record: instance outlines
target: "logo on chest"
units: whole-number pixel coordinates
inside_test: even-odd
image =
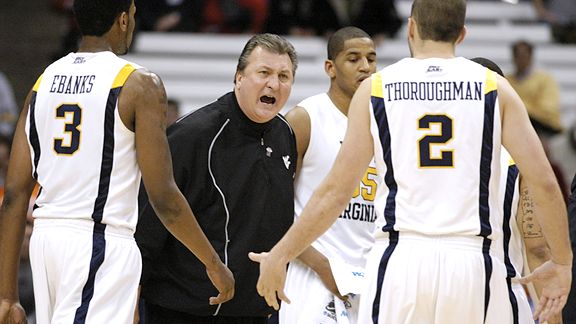
[[[282,156],[286,169],[289,169],[290,164],[291,164],[290,160],[290,156],[288,155],[284,156]]]

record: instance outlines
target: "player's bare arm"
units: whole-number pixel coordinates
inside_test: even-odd
[[[523,182],[520,176],[519,186],[520,196],[518,210],[516,219],[518,228],[521,234],[524,244],[526,252],[526,257],[529,271],[535,269],[550,259],[550,252],[543,235],[541,227],[535,215],[535,205],[527,187]],[[542,285],[538,282],[534,282],[534,290],[530,289],[533,300],[538,300],[541,295]],[[562,318],[560,314],[548,319],[548,324],[562,324]]]
[[[290,124],[294,132],[296,139],[298,155],[298,161],[296,173],[296,179],[298,179],[303,159],[309,145],[311,133],[311,123],[309,113],[302,107],[296,106],[286,114],[286,119]],[[297,258],[317,273],[328,290],[341,299],[345,299],[339,292],[327,258],[313,247],[310,246]]]
[[[324,285],[332,294],[340,299],[345,300],[348,298],[341,295],[338,289],[328,258],[321,253],[312,246],[308,246],[297,258],[312,269],[318,276]]]
[[[348,126],[344,141],[334,164],[326,178],[316,190],[298,219],[285,235],[268,254],[257,255],[252,253],[250,256],[252,260],[260,262],[260,276],[257,286],[258,293],[264,297],[269,305],[278,310],[277,296],[284,301],[289,302],[283,291],[286,273],[286,264],[297,256],[309,245],[330,227],[349,201],[355,188],[360,181],[373,156],[373,144],[370,132],[369,102],[371,90],[371,78],[364,81],[353,97],[350,107],[348,118]]]
[[[522,236],[526,251],[527,260],[529,269],[534,269],[550,259],[550,252],[543,235],[541,227],[536,217],[535,210],[535,204],[529,192],[529,190],[520,177],[520,196],[517,217],[517,224]],[[539,290],[537,288],[539,296]]]
[[[543,322],[551,316],[560,313],[565,303],[570,289],[571,275],[572,255],[568,233],[568,224],[565,204],[559,187],[554,174],[538,138],[530,123],[526,110],[520,98],[505,79],[498,75],[498,91],[501,109],[502,127],[502,143],[512,156],[518,167],[525,183],[535,202],[535,213],[547,243],[550,248],[551,260],[534,270],[532,274],[524,278],[521,282],[526,283],[534,280],[541,281],[543,286],[541,298],[534,315]]]
[[[161,79],[155,74],[141,70],[136,70],[128,79],[119,99],[119,106],[127,108],[128,112],[133,111],[133,125],[135,131],[137,158],[141,171],[143,180],[151,205],[162,222],[172,234],[179,240],[205,265],[208,276],[219,292],[219,296],[210,298],[210,304],[222,303],[232,298],[234,294],[234,281],[232,273],[221,261],[200,227],[188,204],[174,182],[171,157],[165,133],[167,104],[165,91]]]
[[[302,165],[302,161],[307,150],[309,144],[311,131],[311,124],[310,117],[306,110],[302,107],[296,106],[285,115],[286,119],[291,126],[294,132],[296,140],[298,156],[296,174],[296,178],[297,178]]]
[[[14,137],[5,187],[5,194],[0,214],[0,323],[26,323],[26,315],[19,303],[18,286],[18,272],[20,260],[20,252],[23,240],[30,197],[36,181],[32,178],[32,169],[30,153],[25,131],[26,120],[30,98],[30,93],[26,100],[18,121]]]

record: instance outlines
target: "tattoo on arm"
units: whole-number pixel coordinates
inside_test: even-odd
[[[534,207],[534,202],[531,196],[530,196],[528,188],[521,188],[520,195],[520,206],[523,217],[522,218],[522,226],[524,238],[539,238],[543,237],[542,229],[536,218]]]

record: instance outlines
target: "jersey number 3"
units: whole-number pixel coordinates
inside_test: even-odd
[[[418,120],[418,129],[423,130],[430,130],[432,124],[439,124],[440,128],[440,133],[426,134],[418,141],[419,159],[420,167],[425,168],[450,167],[454,167],[453,158],[453,150],[440,150],[441,155],[437,157],[432,157],[432,146],[447,144],[452,139],[453,133],[453,128],[452,119],[445,115],[425,115]]]
[[[64,132],[68,134],[69,140],[67,144],[64,144],[64,138],[54,138],[53,145],[54,150],[59,154],[63,154],[70,155],[74,153],[79,149],[81,132],[78,128],[81,123],[82,112],[81,108],[77,105],[73,104],[63,104],[56,109],[56,118],[58,119],[67,118],[67,114],[72,114],[71,121],[64,123]]]

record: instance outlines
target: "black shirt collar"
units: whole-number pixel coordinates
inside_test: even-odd
[[[219,98],[218,101],[223,102],[226,109],[225,108],[226,113],[234,124],[239,127],[240,130],[251,136],[260,137],[269,130],[274,120],[274,118],[269,121],[265,123],[258,123],[253,121],[247,117],[241,109],[239,105],[236,97],[234,92],[232,91]]]

